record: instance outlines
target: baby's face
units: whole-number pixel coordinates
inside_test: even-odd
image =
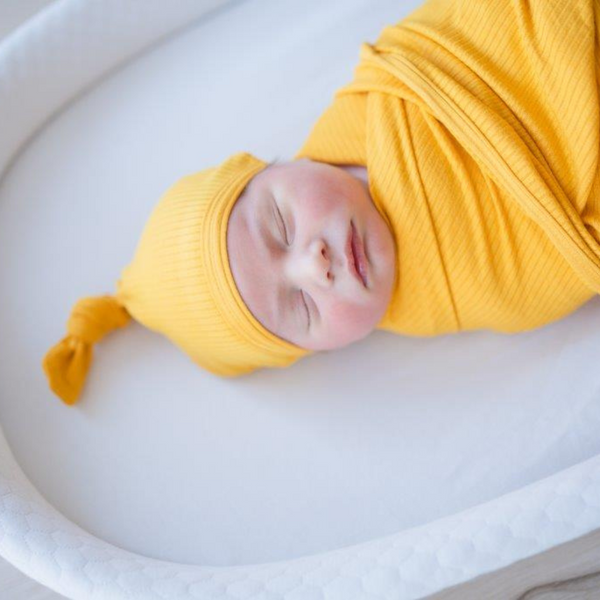
[[[391,299],[395,268],[395,246],[392,234],[370,197],[367,184],[345,170],[328,164],[301,159],[285,163],[271,165],[253,177],[234,205],[228,222],[227,245],[230,267],[239,292],[250,311],[264,327],[280,338],[309,350],[325,350],[342,347],[364,337],[374,329],[383,316]],[[367,265],[366,286],[354,273],[347,254],[353,227],[362,242]]]

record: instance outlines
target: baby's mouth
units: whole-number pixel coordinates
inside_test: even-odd
[[[368,267],[366,258],[364,252],[362,241],[351,219],[350,228],[347,238],[346,247],[346,253],[348,268],[351,274],[366,288],[368,279]]]

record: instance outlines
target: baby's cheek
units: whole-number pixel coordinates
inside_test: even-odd
[[[328,317],[328,327],[330,339],[335,340],[341,344],[356,341],[367,335],[373,328],[373,320],[367,307],[349,303],[342,301],[333,301],[330,306]]]
[[[314,227],[315,223],[329,223],[331,219],[336,217],[335,213],[341,208],[330,199],[322,197],[310,196],[304,203],[304,217],[312,223],[310,224]]]

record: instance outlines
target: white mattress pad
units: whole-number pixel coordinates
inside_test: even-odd
[[[235,380],[221,379],[199,369],[169,341],[135,323],[111,335],[95,347],[95,358],[81,403],[69,409],[50,393],[40,364],[45,351],[63,336],[69,311],[78,297],[112,292],[121,268],[130,260],[145,221],[161,193],[179,177],[217,163],[235,151],[247,150],[266,160],[290,159],[337,88],[351,79],[361,41],[373,41],[385,24],[399,21],[417,2],[346,0],[295,3],[257,0],[229,4],[146,53],[83,95],[43,129],[13,165],[0,185],[0,332],[0,420],[17,461],[45,498],[75,523],[116,546],[159,559],[216,566],[253,564],[310,555],[386,536],[485,502],[600,454],[600,299],[596,298],[564,320],[535,331],[513,335],[473,332],[428,339],[407,338],[380,331],[343,350],[311,356],[282,371],[263,371]]]

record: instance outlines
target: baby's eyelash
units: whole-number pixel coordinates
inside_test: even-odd
[[[279,208],[277,204],[277,203],[274,202],[274,206],[276,215],[276,220],[278,216],[278,218],[281,222],[283,230],[284,240],[287,246],[288,244],[289,246],[289,239],[287,229]],[[279,223],[278,226],[279,228]]]

